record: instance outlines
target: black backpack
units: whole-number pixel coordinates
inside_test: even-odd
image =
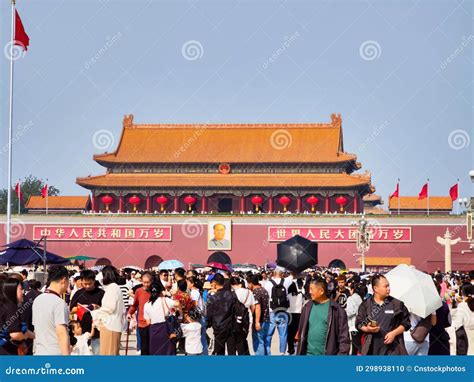
[[[243,303],[239,301],[235,294],[235,300],[233,306],[233,315],[232,332],[236,335],[240,335],[247,336],[249,329],[250,324],[249,311],[247,307]],[[245,301],[246,303],[251,292],[249,290]]]
[[[269,280],[273,285],[273,287],[271,293],[271,301],[270,306],[272,310],[280,309],[283,308],[285,309],[289,307],[289,301],[287,297],[287,293],[286,289],[284,285],[284,281],[285,280],[281,279],[279,284],[275,284],[277,283],[273,280]]]

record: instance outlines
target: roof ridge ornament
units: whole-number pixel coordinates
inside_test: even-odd
[[[129,115],[124,115],[123,122],[123,127],[126,128],[132,128],[133,126],[133,118],[134,118],[133,114],[127,114]]]
[[[336,114],[337,113],[332,113],[331,116],[331,124],[335,127],[340,127],[342,123],[341,113],[340,115],[340,113]]]

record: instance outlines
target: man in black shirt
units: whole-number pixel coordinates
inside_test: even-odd
[[[212,287],[216,290],[215,294],[210,297],[207,306],[207,314],[208,326],[213,328],[215,342],[214,349],[214,355],[225,355],[225,347],[232,335],[233,313],[234,304],[236,297],[231,291],[224,289],[225,278],[220,274],[216,274],[211,282]]]
[[[366,300],[360,305],[356,320],[356,327],[364,336],[364,341],[361,352],[362,355],[407,355],[403,337],[404,331],[409,330],[411,326],[409,313],[403,302],[390,296],[390,288],[388,280],[382,275],[375,275],[372,280],[372,286],[374,293],[373,297]]]
[[[337,288],[333,293],[333,300],[339,303],[340,306],[344,309],[345,309],[347,304],[347,299],[351,296],[350,289],[346,287],[346,280],[344,276],[340,275],[337,279]]]
[[[71,301],[70,306],[71,315],[78,312],[78,304],[85,306],[88,310],[83,314],[82,319],[78,317],[83,333],[88,332],[90,333],[92,328],[92,317],[89,311],[100,308],[105,291],[102,289],[96,286],[95,276],[96,276],[94,272],[90,270],[84,270],[81,272],[82,288],[75,293]],[[96,329],[91,341],[92,350],[94,355],[99,355],[99,330]]]

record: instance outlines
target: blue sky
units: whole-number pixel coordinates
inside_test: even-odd
[[[382,1],[297,1],[239,0],[189,1],[17,0],[17,7],[30,38],[29,51],[15,62],[13,180],[32,174],[49,181],[67,195],[87,194],[86,190],[74,184],[76,176],[105,173],[104,169],[92,160],[92,154],[115,149],[121,134],[123,114],[133,113],[137,123],[191,123],[216,122],[254,123],[327,122],[334,111],[342,114],[346,151],[356,153],[365,170],[371,170],[373,183],[385,201],[401,177],[401,195],[416,195],[425,181],[430,177],[431,195],[447,195],[449,187],[461,178],[461,196],[471,196],[473,188],[467,174],[473,167],[473,43],[473,1],[386,0]],[[6,187],[9,63],[4,53],[1,63],[1,186]],[[8,44],[10,32],[10,1],[1,0],[1,46]]]

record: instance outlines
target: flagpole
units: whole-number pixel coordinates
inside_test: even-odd
[[[48,213],[48,196],[49,192],[48,187],[49,189],[48,183],[48,179],[47,177],[46,184],[46,216]]]
[[[429,177],[427,180],[427,214],[429,217],[430,211],[429,206],[430,208],[429,200],[430,196],[429,195]]]
[[[398,215],[400,215],[400,178],[398,178],[398,188],[397,186],[398,190]]]
[[[9,118],[8,141],[8,152],[7,197],[7,211],[6,234],[6,243],[10,243],[11,231],[11,199],[12,177],[12,135],[13,113],[13,84],[14,64],[13,55],[14,41],[15,19],[15,0],[11,0],[11,35],[10,58],[10,85],[9,94],[10,98],[9,109]]]
[[[457,180],[457,197],[455,201],[454,201],[457,207],[456,206],[457,211],[457,215],[459,215],[459,205],[458,198],[460,194],[459,189],[459,177]]]
[[[17,194],[18,200],[18,215],[20,215],[20,211],[21,205],[20,206],[21,200],[21,184],[19,179],[18,181],[18,196]]]

